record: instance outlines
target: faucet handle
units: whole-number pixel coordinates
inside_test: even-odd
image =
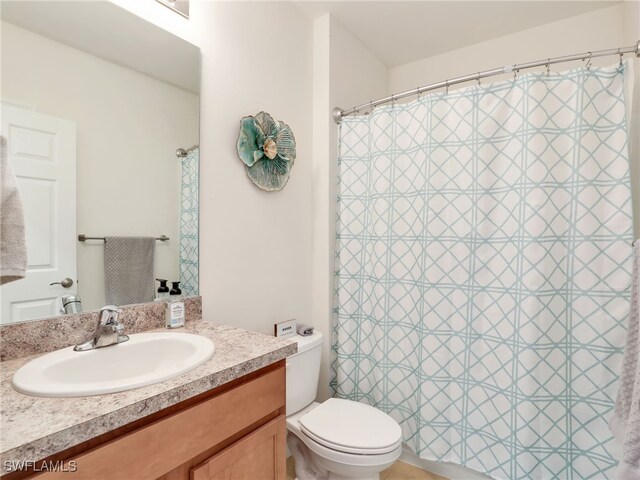
[[[101,312],[104,311],[108,311],[120,313],[123,310],[119,307],[114,305],[107,305],[101,308]]]
[[[112,305],[108,305],[103,307],[100,311],[100,324],[104,325],[109,324],[118,324],[118,316],[123,310],[117,306]]]

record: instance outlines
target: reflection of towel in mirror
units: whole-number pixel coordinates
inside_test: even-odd
[[[614,478],[619,479],[640,479],[640,240],[636,240],[634,246],[634,261],[632,277],[632,283],[631,304],[625,349],[617,399],[613,417],[610,423],[611,430],[618,443],[622,445],[622,454],[618,469]]]
[[[154,300],[154,267],[155,237],[106,237],[104,254],[105,274],[105,287],[106,303],[119,306],[137,303],[149,302]]]
[[[0,135],[0,285],[24,278],[26,274],[27,258],[25,239],[24,220],[23,208],[15,176],[10,164],[6,150],[6,139]]]

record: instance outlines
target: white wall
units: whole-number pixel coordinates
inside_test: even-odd
[[[487,41],[390,69],[389,74],[390,93],[398,92],[450,78],[496,67],[546,58],[572,54],[580,52],[632,45],[640,38],[640,18],[638,2],[625,2],[620,4]],[[633,133],[640,131],[638,100],[640,88],[635,89],[635,108],[633,114],[631,149],[632,178],[635,221],[635,236],[640,238],[640,149],[637,144],[640,135]],[[593,65],[609,65],[618,61],[614,56],[593,59]],[[640,62],[635,58],[634,67],[637,87],[640,74]],[[551,66],[557,70],[571,68],[573,64]],[[498,76],[484,82],[499,81],[507,76]]]
[[[273,333],[273,323],[293,318],[306,323],[311,321],[312,136],[312,22],[289,2],[195,2],[192,6],[192,20],[200,35],[198,43],[202,51],[202,73],[201,102],[200,285],[205,320],[229,324],[266,333]],[[269,193],[259,190],[248,178],[235,148],[242,116],[257,114],[261,110],[268,112],[277,120],[282,120],[292,128],[297,144],[297,156],[288,184],[282,191]]]
[[[332,317],[336,209],[336,187],[338,140],[338,130],[331,116],[332,107],[360,104],[384,95],[388,89],[387,69],[383,63],[363,46],[349,31],[334,18],[327,14],[314,21],[314,68],[313,72],[314,90],[313,132],[314,136],[313,175],[313,233],[312,266],[313,271],[312,294],[313,326],[325,334],[318,398],[323,399],[329,397],[330,357]]]
[[[77,127],[77,232],[92,235],[168,235],[172,240],[167,243],[156,242],[156,275],[174,279],[178,277],[178,221],[180,168],[174,152],[179,147],[188,147],[198,142],[198,97],[189,92],[45,38],[6,22],[2,22],[2,99],[29,105],[41,113],[73,121]],[[77,243],[79,291],[86,309],[104,306],[103,244],[99,242]]]
[[[464,48],[389,69],[389,85],[391,91],[396,92],[426,84],[495,67],[545,58],[573,54],[587,50],[597,50],[620,46],[624,42],[623,27],[623,4],[594,11],[487,41],[467,46]],[[617,58],[606,57],[593,60],[594,65],[607,65],[617,61]],[[501,80],[509,76],[498,76],[483,80],[488,83]],[[569,68],[567,63],[551,66],[556,70]],[[468,86],[464,84],[457,88]]]

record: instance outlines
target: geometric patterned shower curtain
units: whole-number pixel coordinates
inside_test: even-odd
[[[181,287],[184,296],[199,295],[199,146],[189,150],[186,156],[182,158],[181,196],[180,213],[180,241],[179,264]]]
[[[341,125],[337,241],[336,296],[333,336],[332,385],[336,396],[371,404],[391,414],[402,426],[405,444],[424,459],[455,462],[499,479],[610,478],[617,463],[608,421],[613,409],[629,310],[632,229],[631,196],[623,83],[624,66],[608,68],[579,68],[560,73],[531,73],[507,81],[425,96],[411,103],[378,108],[371,115],[344,118]]]

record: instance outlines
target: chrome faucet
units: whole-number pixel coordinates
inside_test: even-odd
[[[129,337],[123,334],[124,329],[124,325],[118,322],[118,316],[121,311],[117,306],[109,305],[104,307],[100,310],[100,314],[97,326],[95,331],[91,338],[73,347],[75,351],[83,351],[110,346],[128,341]]]

